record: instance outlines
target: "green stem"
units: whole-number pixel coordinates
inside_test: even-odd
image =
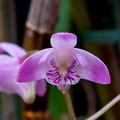
[[[70,120],[76,120],[76,118],[73,107],[72,102],[70,96],[69,91],[64,91],[62,92],[65,98],[68,109],[70,118]]]
[[[118,102],[120,101],[120,94],[117,96],[105,106],[100,110],[96,113],[90,117],[85,120],[94,120],[98,118],[102,115],[113,106]]]

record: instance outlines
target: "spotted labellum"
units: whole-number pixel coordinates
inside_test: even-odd
[[[82,79],[85,79],[96,83],[105,84],[109,84],[110,82],[110,76],[107,68],[103,62],[98,58],[92,54],[84,50],[76,48],[74,48],[77,43],[77,36],[71,33],[66,33],[60,32],[62,33],[57,33],[52,35],[50,40],[52,48],[48,48],[37,52],[26,59],[22,64],[19,70],[18,75],[18,82],[27,82],[36,81],[42,79],[46,79],[47,82],[53,85],[59,86],[58,87],[58,89],[62,91],[68,90],[70,87],[70,85],[73,85],[79,82],[81,78]]]

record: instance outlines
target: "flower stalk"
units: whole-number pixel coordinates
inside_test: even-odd
[[[70,120],[76,120],[76,118],[73,107],[72,102],[70,96],[69,91],[62,91],[63,94],[65,98],[67,106],[69,113]]]
[[[94,120],[98,118],[102,115],[113,106],[118,102],[120,101],[120,94],[117,96],[111,101],[100,110],[96,113],[90,117],[85,120]]]

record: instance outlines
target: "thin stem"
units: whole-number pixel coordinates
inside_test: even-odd
[[[94,120],[98,118],[102,115],[113,106],[118,102],[120,101],[120,94],[117,96],[105,106],[100,110],[96,113],[90,117],[85,120]]]
[[[69,91],[64,91],[62,92],[65,98],[68,109],[70,118],[72,120],[76,120],[76,119],[73,107],[72,102],[70,96]]]

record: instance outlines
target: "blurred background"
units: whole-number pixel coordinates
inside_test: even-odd
[[[50,37],[53,33],[60,32],[72,32],[78,36],[78,42],[76,47],[87,50],[100,58],[107,66],[110,72],[111,78],[111,84],[107,85],[102,85],[90,82],[86,80],[82,80],[77,84],[71,87],[70,92],[76,116],[77,116],[78,120],[83,120],[93,114],[101,108],[116,96],[120,93],[120,1],[118,0],[55,0],[0,0],[0,42],[7,41],[15,43],[26,49],[28,51],[36,49],[42,49],[50,47]],[[63,96],[61,92],[54,86],[48,85],[48,91],[46,95],[42,98],[37,97],[34,103],[30,105],[26,104],[16,95],[8,95],[4,93],[0,93],[0,120],[68,120],[68,113],[65,101]],[[120,120],[120,103],[118,103],[105,113],[99,120]]]

